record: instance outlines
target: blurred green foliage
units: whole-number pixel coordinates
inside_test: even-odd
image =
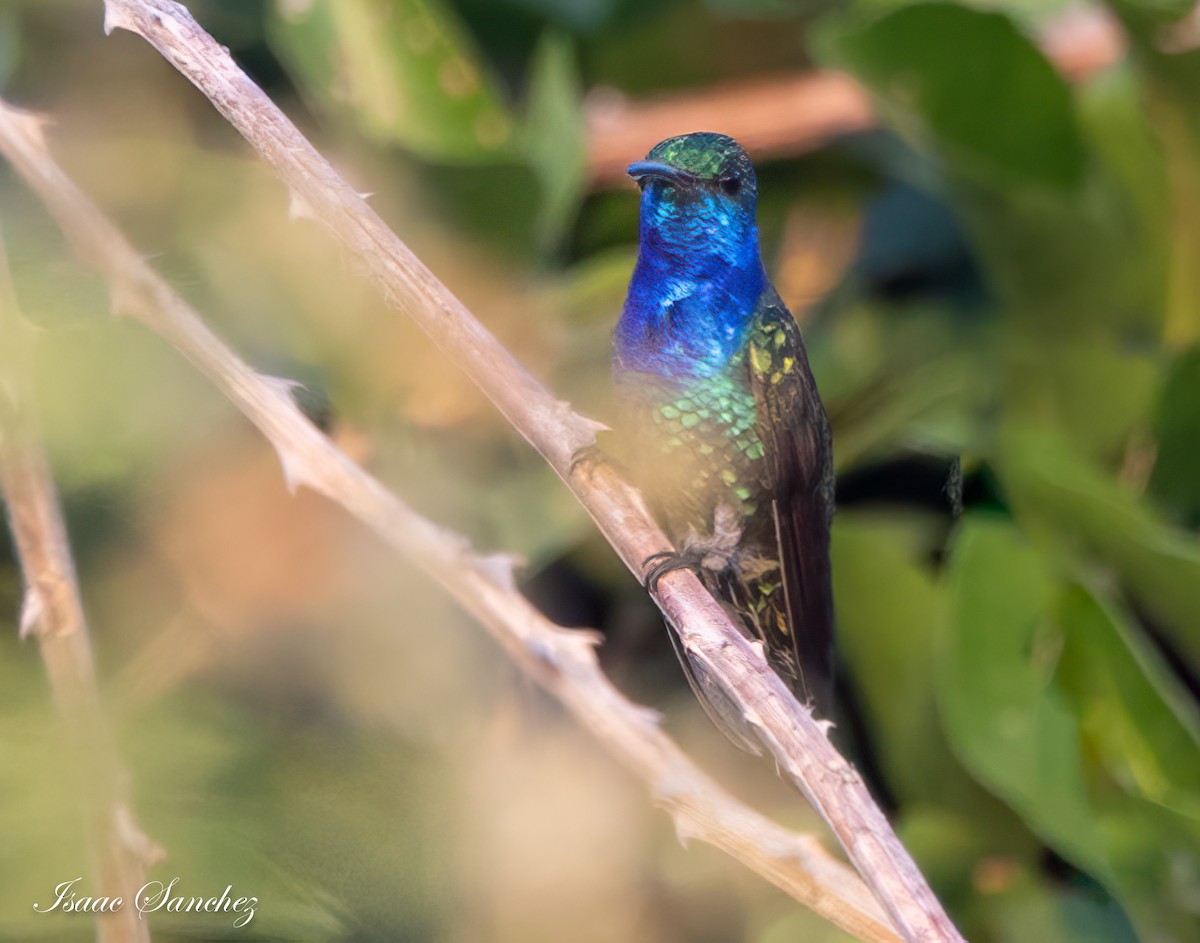
[[[498,160],[511,153],[511,123],[495,81],[481,61],[465,29],[440,3],[423,0],[349,0],[345,2],[321,2],[273,7],[272,42],[301,80],[301,87],[324,105],[348,108],[368,132],[384,141],[397,142],[417,154],[433,160],[480,162]]]
[[[1191,3],[1110,3],[1129,52],[1081,81],[1064,80],[1036,41],[1068,3],[757,0],[279,0],[273,4],[204,0],[191,6],[426,261],[524,361],[585,411],[608,417],[608,338],[634,257],[636,198],[589,180],[590,114],[615,96],[703,90],[817,64],[849,71],[870,91],[887,130],[831,142],[818,152],[760,162],[761,224],[768,265],[796,308],[834,425],[841,503],[833,541],[846,711],[838,731],[966,936],[975,941],[1190,941],[1200,937],[1200,46],[1184,22]],[[104,288],[72,259],[33,200],[7,171],[0,174],[0,212],[26,315],[40,327],[37,397],[66,503],[101,667],[144,826],[172,855],[157,871],[206,892],[232,882],[264,900],[242,939],[839,940],[844,938],[708,849],[679,850],[664,819],[455,613],[317,501],[285,496],[270,455],[206,386],[137,326],[104,320]],[[214,113],[138,39],[100,36],[98,2],[16,0],[0,7],[0,80],[7,98],[56,116],[52,144],[69,170],[256,366],[323,388],[342,443],[429,515],[530,560],[530,593],[562,621],[604,628],[606,666],[630,692],[667,710],[672,731],[767,813],[798,827],[815,826],[770,770],[726,749],[695,709],[652,611],[548,471],[314,228],[287,225],[285,196]],[[32,919],[29,904],[86,866],[35,651],[0,641],[0,937],[88,939],[86,923]],[[163,918],[156,939],[216,938],[227,927]],[[0,603],[17,612],[20,580],[10,557],[0,566]],[[799,273],[815,271],[825,297],[806,306]]]

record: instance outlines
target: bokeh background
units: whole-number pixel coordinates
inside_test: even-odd
[[[586,413],[610,419],[609,340],[636,252],[636,192],[620,172],[659,138],[686,130],[738,130],[759,162],[764,258],[802,326],[835,432],[839,501],[833,544],[843,705],[837,733],[966,936],[981,943],[1200,940],[1200,20],[1183,0],[1086,6],[1049,2],[910,3],[903,0],[197,0],[190,7],[452,290],[544,381]],[[36,331],[36,397],[68,519],[105,694],[142,826],[170,855],[152,874],[205,896],[231,885],[261,899],[254,921],[239,931],[210,915],[155,918],[155,939],[833,943],[848,938],[706,845],[683,847],[642,789],[509,664],[488,638],[438,592],[322,499],[286,493],[274,454],[220,396],[155,336],[109,315],[104,285],[72,256],[39,204],[0,167],[0,215],[21,302]],[[53,115],[50,143],[62,164],[223,336],[260,370],[305,382],[307,407],[351,453],[423,512],[468,534],[480,548],[524,554],[525,590],[556,620],[603,631],[602,661],[624,691],[664,712],[667,730],[744,799],[794,828],[822,828],[770,767],[729,747],[692,701],[655,611],[548,469],[316,225],[289,221],[284,190],[200,95],[134,35],[102,36],[99,1],[7,0],[0,7],[0,88],[9,101]],[[21,578],[7,545],[0,557],[0,871],[0,938],[89,940],[87,917],[35,917],[30,905],[87,868],[77,799],[35,644],[16,640]],[[872,93],[877,118],[842,80],[810,82],[812,69],[847,70]]]

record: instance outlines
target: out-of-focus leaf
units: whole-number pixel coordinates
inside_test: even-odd
[[[1102,895],[1069,888],[1052,888],[1036,883],[1027,875],[1021,875],[1011,889],[986,902],[990,925],[995,928],[995,939],[1002,943],[1137,943],[1138,938],[1126,915],[1115,901]]]
[[[800,13],[809,12],[819,9],[827,0],[703,0],[704,6],[717,16],[744,18],[750,17],[759,18],[772,18],[793,17]]]
[[[269,722],[199,695],[165,702],[137,719],[127,753],[139,774],[141,824],[172,853],[170,861],[154,870],[153,877],[181,875],[180,890],[207,897],[233,882],[235,891],[259,895],[261,906],[251,926],[270,939],[343,939],[346,935],[378,938],[383,927],[394,937],[427,938],[439,917],[445,885],[435,886],[443,864],[444,845],[432,836],[446,780],[438,760],[391,733],[358,731],[351,735],[335,722],[313,721],[301,731]],[[177,914],[163,928],[184,929],[195,915]],[[210,933],[221,926],[206,920],[202,925]]]
[[[1094,784],[1099,832],[1107,847],[1119,897],[1138,929],[1141,939],[1187,942],[1196,939],[1200,926],[1200,851],[1200,829],[1195,818],[1178,814],[1164,806],[1113,790],[1112,785],[1101,781]]]
[[[880,98],[897,121],[946,150],[967,173],[987,181],[1070,189],[1082,181],[1086,153],[1065,81],[1030,40],[1005,16],[943,3],[911,5],[868,21],[834,23],[824,34],[824,48],[835,61],[854,72]]]
[[[1004,396],[1006,420],[1050,427],[1085,455],[1100,459],[1118,452],[1146,416],[1158,385],[1159,368],[1151,354],[1128,350],[1110,335],[1096,335],[1091,337],[1057,336],[1057,332],[1038,330],[1034,325],[1014,326],[1009,331],[1005,363]]]
[[[567,490],[554,485],[554,473],[531,453],[523,451],[498,468],[490,456],[497,445],[478,434],[473,441],[460,436],[455,442],[438,435],[421,436],[410,429],[405,439],[395,434],[381,441],[376,461],[404,494],[432,518],[468,536],[476,546],[487,550],[498,549],[516,555],[535,568],[562,554],[591,530],[586,516]],[[476,499],[485,489],[490,499],[485,503]]]
[[[1123,448],[1131,433],[1142,426],[1159,381],[1159,362],[1154,350],[1136,340],[1156,333],[1162,317],[1165,265],[1155,249],[1165,250],[1166,197],[1161,185],[1162,161],[1142,119],[1135,86],[1126,70],[1092,83],[1079,94],[1080,112],[1094,145],[1084,197],[1033,196],[1029,189],[961,186],[962,202],[974,239],[1005,307],[1005,320],[997,340],[1003,367],[1001,384],[1005,420],[1051,427],[1087,457],[1106,460]],[[1141,245],[1147,251],[1129,252],[1129,245]]]
[[[846,659],[879,738],[879,747],[888,782],[901,798],[946,794],[964,785],[952,775],[953,763],[937,730],[931,669],[934,645],[946,616],[948,602],[942,589],[913,562],[912,536],[897,522],[884,522],[859,515],[841,515],[836,520],[832,550],[838,617],[839,648]]]
[[[1200,348],[1193,348],[1179,356],[1171,366],[1160,394],[1154,417],[1154,432],[1157,445],[1157,456],[1150,484],[1150,491],[1160,502],[1181,514],[1189,523],[1200,523],[1200,449],[1196,446],[1200,431]]]
[[[875,292],[890,297],[912,296],[944,299],[966,312],[986,306],[988,296],[962,224],[943,193],[938,195],[899,176],[866,202],[862,212],[861,235],[852,270],[854,277],[862,279]],[[884,168],[906,163],[919,173],[920,157],[901,149],[903,145],[898,140],[876,149],[876,159]]]
[[[1162,622],[1183,655],[1200,665],[1200,541],[1165,524],[1135,494],[1081,458],[1057,435],[1013,431],[1005,436],[998,470],[1019,517],[1030,533],[1071,552],[1081,547],[1115,567],[1139,603]]]
[[[1074,0],[982,0],[969,5],[1002,12],[1021,22],[1040,23],[1047,19],[1056,18],[1066,11],[1078,7]],[[860,8],[884,10],[912,5],[914,0],[860,0],[856,5]]]
[[[5,86],[9,78],[15,70],[20,60],[20,51],[21,47],[20,38],[21,30],[16,10],[10,5],[0,10],[0,87]]]
[[[1058,674],[1065,691],[1075,702],[1084,738],[1114,781],[1127,790],[1200,821],[1200,722],[1194,704],[1154,653],[1115,612],[1082,587],[1072,587],[1063,595],[1058,612],[1066,639]]]
[[[809,349],[835,432],[835,459],[840,469],[852,468],[868,458],[905,449],[944,455],[980,450],[990,435],[989,409],[995,389],[997,371],[987,347],[995,345],[990,330],[957,324],[947,310],[910,310],[900,319],[876,305],[840,310],[836,324]]]
[[[937,673],[939,703],[948,739],[957,756],[981,781],[1012,806],[1030,826],[1061,853],[1103,879],[1108,876],[1106,858],[1085,791],[1077,725],[1066,702],[1052,684],[1052,658],[1061,641],[1050,621],[1057,587],[1045,557],[1029,545],[1011,523],[968,516],[954,544],[950,572],[953,601],[951,618]]]
[[[579,83],[571,43],[564,35],[548,33],[542,40],[535,54],[531,70],[528,111],[521,141],[526,158],[538,176],[543,191],[537,225],[539,238],[543,248],[548,249],[558,242],[577,210],[585,180],[584,126]]]
[[[1096,158],[1097,166],[1128,201],[1104,213],[1111,220],[1128,229],[1128,236],[1123,240],[1126,254],[1139,264],[1126,266],[1130,278],[1140,280],[1146,297],[1160,303],[1166,283],[1167,257],[1170,240],[1169,223],[1172,204],[1180,194],[1172,192],[1166,172],[1160,131],[1149,119],[1136,72],[1128,63],[1121,63],[1094,76],[1075,89],[1079,115]],[[1139,247],[1136,252],[1127,252],[1130,244]]]
[[[1177,347],[1200,342],[1200,269],[1194,263],[1200,248],[1200,186],[1196,184],[1200,161],[1200,126],[1194,123],[1195,99],[1190,95],[1182,100],[1164,100],[1158,103],[1156,127],[1165,158],[1167,176],[1171,183],[1171,210],[1169,250],[1166,257],[1169,269],[1164,335],[1167,342]],[[1200,79],[1200,69],[1195,69],[1191,77]]]
[[[440,0],[314,0],[305,4],[278,4],[269,33],[272,43],[306,95],[322,104],[349,108],[366,130],[383,140],[394,141],[429,160],[477,163],[511,158],[511,121],[495,84],[461,26]]]
[[[194,372],[179,369],[179,358],[156,337],[127,323],[98,320],[70,329],[39,333],[35,353],[36,398],[43,420],[43,430],[59,482],[64,488],[106,488],[167,455],[172,447],[210,433],[228,415],[225,403],[205,398],[204,380]]]
[[[1123,176],[1107,164],[1109,147],[1092,148],[1086,133],[1106,109],[1137,107],[1136,86],[1111,87],[1112,102],[1096,95],[1085,124],[1067,86],[1031,40],[1003,15],[936,3],[907,6],[875,18],[843,17],[827,21],[816,46],[829,64],[849,69],[880,98],[888,122],[937,156],[937,177],[944,180],[973,248],[984,264],[986,281],[1004,307],[1019,341],[1038,348],[1048,338],[1101,333],[1114,327],[1141,331],[1162,321],[1161,262],[1129,247],[1143,244],[1160,221],[1141,193],[1135,199],[1121,184]]]
[[[566,28],[582,31],[594,30],[612,18],[616,10],[622,6],[622,0],[506,0],[512,6],[528,10],[546,17]],[[495,0],[482,0],[482,2],[495,2]]]
[[[1190,0],[1114,0],[1108,5],[1122,13],[1137,13],[1137,23],[1144,25],[1154,24],[1164,26],[1175,23],[1194,10],[1194,3]]]
[[[906,803],[903,816],[897,823],[898,835],[939,897],[953,912],[957,901],[967,902],[974,896],[973,871],[981,859],[1014,851],[1012,844],[1007,846],[996,832],[998,826],[1010,825],[1007,836],[1015,839],[1013,846],[1023,842],[1026,847],[1017,850],[1033,858],[1041,844],[1007,815],[980,814],[981,810],[951,813],[941,801],[930,805]],[[971,936],[971,927],[960,924],[960,929]]]
[[[757,934],[746,937],[754,943],[788,943],[792,941],[802,940],[806,943],[853,943],[857,938],[839,929],[810,910],[799,908],[789,908],[786,914],[778,918]]]
[[[594,254],[572,267],[563,283],[559,285],[556,300],[559,307],[570,312],[572,325],[582,324],[602,327],[606,335],[610,333],[623,304],[636,258],[636,250],[631,245]]]
[[[1095,621],[1096,603],[1064,589],[1053,575],[1052,558],[1031,547],[1012,524],[968,518],[952,552],[951,581],[955,591],[954,614],[938,676],[939,700],[950,743],[965,766],[1007,802],[1056,850],[1113,891],[1146,937],[1185,941],[1196,924],[1185,903],[1200,894],[1200,824],[1194,816],[1194,786],[1185,782],[1195,768],[1195,740],[1187,724],[1156,692],[1153,666]],[[1193,756],[1167,761],[1160,751],[1187,748]],[[1113,726],[1098,733],[1099,718]],[[1147,724],[1166,725],[1164,730],[1151,732]]]
[[[1200,52],[1197,48],[1194,4],[1187,0],[1110,0],[1108,5],[1120,20],[1133,52],[1130,59],[1142,82],[1140,105],[1150,116],[1165,165],[1164,176],[1170,188],[1170,243],[1167,261],[1170,270],[1164,329],[1167,341],[1178,347],[1200,341],[1200,269],[1193,263],[1200,249],[1200,187],[1196,184],[1200,160],[1200,119],[1196,106],[1196,88],[1200,86]]]

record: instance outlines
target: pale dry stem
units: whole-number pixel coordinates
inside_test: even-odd
[[[87,625],[78,589],[70,547],[51,473],[28,401],[28,385],[22,363],[26,330],[13,290],[3,243],[0,239],[0,485],[25,585],[25,596],[20,619],[20,635],[36,637],[49,680],[53,700],[64,723],[69,752],[82,783],[86,783],[85,801],[96,895],[131,902],[145,881],[145,869],[164,853],[137,828],[127,801],[124,778],[104,715],[95,675]],[[149,927],[132,905],[96,917],[97,936],[101,943],[149,943]]]
[[[795,156],[823,147],[842,135],[874,129],[879,124],[870,94],[848,74],[832,71],[807,71],[797,74],[769,76],[632,101],[614,89],[601,89],[590,94],[585,104],[587,171],[593,182],[607,186],[628,182],[625,170],[632,158],[645,153],[656,143],[668,137],[701,129],[719,130],[735,138],[755,156]],[[1069,7],[1046,23],[1039,34],[1041,48],[1066,78],[1080,82],[1118,61],[1125,53],[1125,39],[1114,16],[1102,6],[1081,5]],[[1200,35],[1194,24],[1191,33]]]

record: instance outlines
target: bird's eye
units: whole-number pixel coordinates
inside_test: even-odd
[[[741,183],[739,179],[731,176],[723,178],[719,181],[720,185],[724,192],[731,195],[735,195],[740,191]]]

